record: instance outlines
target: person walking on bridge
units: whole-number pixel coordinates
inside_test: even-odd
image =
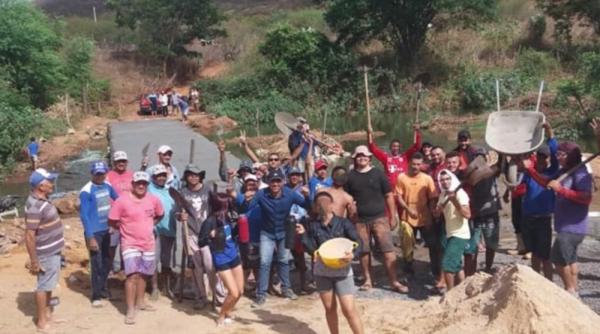
[[[153,170],[159,166],[163,166],[167,172],[167,179],[165,185],[167,187],[174,187],[175,189],[179,189],[181,185],[181,180],[179,172],[176,168],[171,162],[173,154],[173,150],[170,146],[166,145],[161,145],[157,151],[159,163],[149,168],[148,172],[151,176],[155,174]]]

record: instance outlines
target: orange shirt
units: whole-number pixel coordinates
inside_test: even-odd
[[[417,218],[410,217],[407,210],[402,211],[401,220],[408,222],[412,227],[419,227],[431,223],[432,217],[429,205],[429,202],[437,196],[435,185],[433,179],[427,174],[420,172],[420,173],[412,177],[407,174],[402,174],[398,176],[396,184],[396,195],[401,198],[402,198],[409,208],[413,210],[417,213]]]

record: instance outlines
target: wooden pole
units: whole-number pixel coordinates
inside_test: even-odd
[[[499,111],[501,110],[500,101],[500,94],[499,85],[499,81],[497,78],[495,81],[496,86],[496,90],[497,106],[497,111]]]
[[[366,101],[367,121],[369,130],[372,130],[371,118],[370,107],[369,88],[368,85],[368,69],[366,65],[364,67],[363,65],[364,77],[365,91]]]
[[[93,17],[95,25],[97,23],[97,19],[96,10],[95,6],[92,7],[93,11]]]
[[[541,102],[544,86],[544,82],[542,79],[540,86],[537,102],[535,111],[538,112],[540,108]]]
[[[417,96],[415,122],[415,124],[419,124],[420,108],[421,97],[422,89],[422,83],[419,82],[417,88]]]

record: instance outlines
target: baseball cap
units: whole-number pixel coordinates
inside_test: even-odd
[[[476,157],[477,155],[481,155],[486,156],[487,154],[487,150],[483,147],[477,147],[474,152],[475,152]]]
[[[29,180],[30,184],[32,187],[36,187],[42,182],[45,180],[54,181],[58,177],[58,173],[50,173],[44,169],[42,168],[37,168],[31,175]]]
[[[127,156],[126,152],[122,151],[115,151],[113,155],[113,161],[120,161],[124,160],[126,161],[128,160],[128,156]]]
[[[283,181],[284,179],[285,181],[285,175],[278,169],[276,169],[270,172],[269,173],[267,178],[269,182],[271,182],[278,179]]]
[[[197,166],[194,164],[188,164],[185,168],[184,173],[191,173],[196,174],[200,176],[200,178],[204,179],[205,175],[206,174],[204,170],[202,170]]]
[[[315,170],[318,170],[322,168],[327,168],[328,166],[327,162],[323,160],[317,160],[315,163]]]
[[[353,160],[357,156],[361,154],[369,157],[373,155],[372,154],[369,150],[367,146],[363,145],[360,145],[356,147],[352,156]]]
[[[133,175],[133,182],[144,182],[148,183],[150,182],[150,178],[149,174],[143,171],[136,171]]]
[[[238,173],[240,173],[245,170],[251,173],[253,169],[253,163],[249,160],[243,160],[240,164],[238,169]]]
[[[244,182],[251,181],[256,181],[257,183],[258,179],[256,176],[257,175],[252,174],[248,174],[247,176],[246,174],[246,178],[245,176],[243,180]]]
[[[166,145],[162,145],[158,148],[157,153],[164,154],[170,151],[171,152],[173,152],[172,148],[170,146]]]
[[[465,129],[461,130],[460,130],[457,135],[457,139],[470,139],[471,137],[471,135],[469,131]]]
[[[100,174],[106,174],[108,171],[108,166],[102,161],[97,161],[93,163],[92,162],[90,169],[91,174],[95,175]]]
[[[297,117],[297,119],[298,123],[303,124],[307,123],[307,120],[303,117]]]
[[[167,169],[164,165],[160,164],[156,164],[158,165],[154,165],[151,169],[152,171],[152,175],[155,176],[161,174],[166,174],[168,173]]]
[[[299,168],[294,166],[294,167],[291,168],[288,173],[289,175],[298,174],[303,174],[302,170]]]
[[[551,152],[549,147],[547,144],[543,144],[536,150],[536,154],[538,154],[543,155],[547,157],[551,155]]]

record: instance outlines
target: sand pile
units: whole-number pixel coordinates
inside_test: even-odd
[[[433,333],[495,333],[597,333],[600,325],[600,317],[587,306],[552,282],[548,281],[528,267],[517,265],[505,266],[497,275],[478,274],[471,277],[441,298],[431,300],[401,312],[402,320],[387,325],[394,328],[398,323],[403,324],[394,332]]]

